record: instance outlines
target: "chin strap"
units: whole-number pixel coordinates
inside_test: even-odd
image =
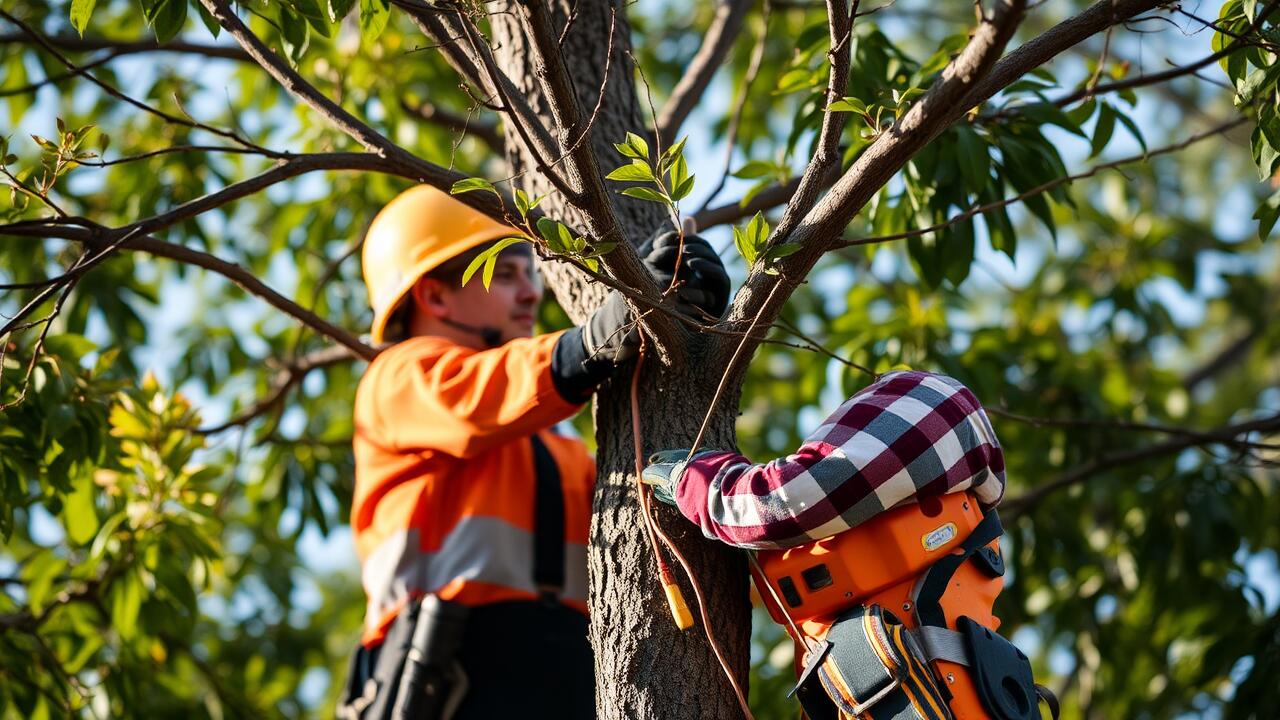
[[[499,329],[489,326],[476,326],[463,323],[446,318],[440,318],[441,321],[453,328],[476,335],[490,348],[495,348],[501,345],[502,333]]]

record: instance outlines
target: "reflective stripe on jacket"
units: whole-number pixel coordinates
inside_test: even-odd
[[[359,385],[356,398],[354,444],[356,475],[352,522],[368,602],[363,642],[367,647],[380,642],[391,621],[409,596],[429,592],[470,606],[539,597],[533,581],[535,477],[531,435],[538,434],[557,464],[564,494],[565,586],[560,594],[562,603],[586,613],[586,554],[595,466],[581,443],[547,430],[580,409],[562,398],[553,385],[549,366],[558,333],[511,341],[499,348],[478,351],[438,337],[417,337],[388,348],[371,363]]]

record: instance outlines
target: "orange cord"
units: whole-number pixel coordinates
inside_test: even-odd
[[[643,468],[640,418],[638,400],[638,385],[645,354],[645,343],[643,334],[630,389],[631,413],[637,484],[643,519],[653,554],[657,563],[661,580],[678,627],[682,630],[692,627],[692,619],[668,564],[658,546],[657,537],[678,561],[688,578],[695,595],[705,634],[720,665],[731,685],[744,715],[748,720],[755,720],[744,692],[724,655],[719,643],[712,632],[709,616],[701,586],[687,560],[660,526],[653,515],[651,495],[641,479]]]

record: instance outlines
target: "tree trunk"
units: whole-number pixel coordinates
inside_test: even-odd
[[[695,628],[681,633],[671,618],[639,512],[629,392],[634,365],[626,365],[596,395],[595,416],[598,473],[590,549],[591,638],[596,656],[598,714],[600,718],[738,718],[742,716],[733,692],[707,640],[694,594],[675,559],[668,557],[695,617]],[[592,124],[592,144],[603,174],[625,161],[612,147],[629,131],[644,135],[653,115],[636,91],[625,5],[601,0],[551,0],[557,33],[572,16],[572,24],[561,45],[585,117],[591,115],[603,84],[612,23],[614,32],[605,98]],[[639,393],[643,453],[692,445],[728,359],[703,335],[667,367],[651,357],[644,366]],[[750,616],[744,556],[722,545],[703,539],[699,530],[673,510],[657,503],[657,518],[691,564],[701,586],[714,632],[745,691],[749,657]],[[541,90],[518,7],[510,5],[489,16],[499,64],[550,128],[554,127],[547,102]],[[544,262],[544,274],[557,299],[575,321],[582,322],[604,297],[604,292],[568,265]],[[629,241],[636,245],[668,221],[659,205],[616,195],[610,198]],[[741,382],[740,374],[722,396],[702,446],[733,448],[735,411]],[[537,161],[519,142],[517,132],[506,132],[509,174],[523,173],[518,181],[529,193],[552,193],[549,183],[536,172]],[[540,206],[551,216],[582,228],[581,215],[554,193]]]

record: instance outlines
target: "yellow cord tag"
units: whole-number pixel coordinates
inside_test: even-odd
[[[681,630],[687,630],[694,626],[693,619],[679,586],[674,583],[664,583],[664,588],[669,606],[677,627]]]

